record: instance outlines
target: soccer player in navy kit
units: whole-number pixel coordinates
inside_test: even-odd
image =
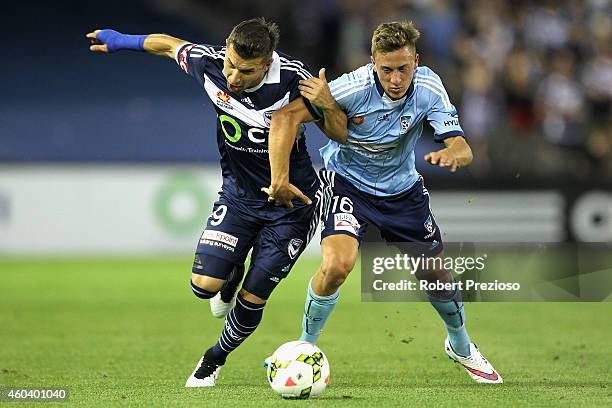
[[[315,343],[339,296],[339,288],[355,265],[360,243],[369,224],[376,225],[387,242],[412,242],[431,257],[441,256],[443,248],[440,231],[429,206],[429,195],[415,166],[414,148],[422,133],[424,122],[428,121],[434,130],[434,140],[445,144],[445,148],[428,154],[425,158],[430,164],[449,168],[453,172],[459,167],[469,165],[472,159],[471,149],[465,140],[456,109],[451,103],[439,76],[427,67],[419,67],[416,42],[420,35],[411,22],[382,23],[373,34],[371,63],[342,76],[328,84],[324,78],[310,78],[301,82],[300,88],[305,100],[298,100],[276,113],[270,135],[271,184],[267,190],[271,200],[283,205],[295,195],[287,177],[290,166],[288,159],[293,137],[292,132],[301,124],[341,109],[348,115],[348,137],[345,143],[332,140],[320,150],[326,168],[321,179],[334,191],[322,233],[322,264],[309,284],[300,339]],[[449,335],[444,343],[445,351],[450,358],[463,366],[474,381],[481,383],[502,383],[501,377],[470,340],[465,325],[465,313],[459,289],[445,291],[428,291],[429,300],[445,323]],[[429,281],[453,282],[446,270],[420,270],[416,277]]]
[[[275,51],[279,37],[277,25],[260,18],[242,22],[233,29],[226,41],[226,46],[197,45],[163,34],[127,35],[111,30],[97,30],[86,35],[92,42],[90,49],[95,52],[114,52],[120,50],[137,50],[175,59],[181,69],[196,79],[212,102],[217,112],[217,142],[220,153],[223,182],[222,189],[198,244],[192,271],[191,285],[193,293],[199,298],[210,299],[213,316],[227,318],[218,342],[206,351],[186,383],[187,387],[214,386],[220,370],[230,352],[239,346],[256,328],[261,320],[264,306],[272,291],[289,272],[314,232],[318,223],[320,198],[317,192],[320,184],[306,149],[303,126],[296,129],[296,140],[291,150],[291,171],[289,175],[293,191],[299,198],[288,208],[272,205],[261,188],[270,184],[267,138],[272,115],[278,109],[301,97],[298,87],[299,81],[312,77],[304,63]],[[342,140],[346,137],[346,115],[340,111],[325,116],[324,130],[330,137]],[[236,294],[244,273],[244,261],[252,248],[251,262],[240,291]],[[314,204],[307,196],[315,198]]]

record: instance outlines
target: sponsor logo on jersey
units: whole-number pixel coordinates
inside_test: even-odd
[[[459,126],[458,113],[456,109],[453,109],[453,111],[449,113],[449,117],[450,116],[455,119],[453,119],[446,121],[443,122],[444,126]]]
[[[454,120],[445,121],[443,122],[444,126],[459,126],[459,121],[456,119],[452,119]]]
[[[262,154],[267,155],[269,154],[267,149],[260,149],[249,147],[236,146],[231,144],[231,143],[226,142],[226,146],[234,150],[235,150],[252,154]]]
[[[303,243],[303,240],[296,238],[294,238],[289,242],[287,250],[288,250],[288,254],[291,259],[295,259]]]
[[[206,93],[217,109],[222,110],[239,120],[246,126],[260,128],[268,128],[272,113],[286,105],[290,102],[290,97],[291,91],[287,90],[284,96],[270,95],[264,91],[256,93],[263,99],[261,101],[251,100],[256,106],[252,107],[240,101],[241,97],[232,96],[231,92],[225,87],[227,81],[223,80],[222,83],[215,78],[203,73],[204,81],[204,86]],[[258,110],[257,104],[266,107]],[[222,115],[222,112],[217,113]]]
[[[275,283],[279,283],[280,282],[280,278],[275,276],[273,276],[269,278],[269,280],[275,282]]]
[[[200,239],[200,244],[203,244],[213,246],[220,247],[229,251],[233,252],[238,242],[238,238],[225,232],[207,229],[203,233]]]
[[[356,218],[355,218],[353,214],[347,213],[339,213],[334,215],[334,229],[337,230],[346,231],[351,233],[357,236],[359,231],[360,225]]]
[[[289,264],[287,265],[280,270],[283,272],[289,272],[291,268],[292,264]]]
[[[189,66],[188,63],[188,55],[189,51],[196,45],[188,45],[183,49],[179,55],[178,62],[180,67],[184,72],[188,73]]]
[[[401,129],[400,134],[402,134],[402,135],[407,133],[410,127],[412,122],[412,117],[410,116],[406,116],[406,115],[400,117],[400,121]]]
[[[365,120],[365,116],[361,115],[363,116],[355,116],[351,118],[351,122],[355,125],[358,126],[363,124]]]
[[[254,107],[254,105],[250,98],[251,97],[246,97],[242,99],[241,98],[241,102],[251,107]]]
[[[378,115],[377,121],[386,121],[388,120],[390,115],[389,113],[384,113],[386,114],[383,114],[379,116]]]
[[[230,95],[226,92],[219,90],[216,94],[217,98],[216,102],[215,100],[216,105],[220,107],[228,110],[232,110],[233,108],[230,103],[231,99]]]

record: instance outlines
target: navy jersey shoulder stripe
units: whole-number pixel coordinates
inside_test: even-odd
[[[281,69],[289,70],[297,72],[299,76],[303,79],[308,79],[306,78],[313,77],[309,70],[305,65],[305,64],[298,60],[290,59],[284,56],[280,56],[281,65]]]
[[[190,57],[198,57],[207,56],[211,58],[217,59],[225,57],[225,49],[220,50],[216,50],[213,48],[199,45],[195,45],[190,51]]]

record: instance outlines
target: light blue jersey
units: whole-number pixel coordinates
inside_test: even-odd
[[[415,167],[414,148],[422,133],[424,121],[428,120],[435,132],[434,141],[441,142],[448,137],[463,136],[456,109],[451,103],[439,76],[426,66],[416,68],[414,77],[406,96],[396,101],[392,100],[385,94],[371,63],[354,71],[343,75],[330,83],[330,92],[348,116],[348,140],[343,145],[332,140],[320,150],[326,169],[334,171],[347,179],[360,190],[376,196],[390,196],[399,194],[409,189],[420,177]]]

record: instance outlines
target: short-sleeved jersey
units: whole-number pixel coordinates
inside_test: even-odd
[[[181,69],[196,79],[203,88],[214,106],[217,114],[217,143],[221,157],[220,161],[223,179],[223,191],[237,197],[244,203],[255,206],[267,202],[267,195],[259,190],[270,185],[270,167],[268,153],[268,137],[272,113],[286,105],[291,101],[301,96],[298,87],[299,81],[312,76],[307,67],[301,62],[278,52],[273,52],[273,61],[268,72],[260,84],[239,94],[234,93],[228,88],[226,78],[223,73],[225,47],[217,46],[187,44],[180,46],[176,56],[176,60]],[[304,126],[300,126],[290,157],[290,182],[306,194],[311,196],[318,186],[316,174],[307,151],[304,136]]]
[[[414,148],[422,133],[424,121],[428,121],[434,129],[434,141],[441,142],[451,136],[463,136],[456,109],[451,103],[439,76],[427,67],[416,67],[413,81],[404,97],[398,100],[391,100],[385,93],[371,63],[338,78],[330,83],[330,89],[333,96],[348,116],[348,140],[343,145],[332,140],[320,150],[326,169],[339,173],[361,191],[377,196],[391,196],[407,191],[420,177],[415,167]]]

